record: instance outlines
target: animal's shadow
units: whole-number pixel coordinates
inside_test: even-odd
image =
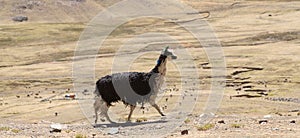
[[[164,123],[168,122],[169,121],[161,120],[157,120],[159,121],[155,121],[141,122],[124,122],[122,123],[114,122],[102,124],[96,124],[92,126],[95,128],[100,128],[109,127],[107,128],[112,127],[126,127],[135,126],[149,124]]]

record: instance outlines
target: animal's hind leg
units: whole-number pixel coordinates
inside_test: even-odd
[[[100,109],[100,114],[101,116],[105,116],[108,121],[111,122],[112,122],[108,115],[108,110],[109,106],[107,106],[107,104],[103,101],[101,97],[97,96],[95,98],[94,108],[95,110],[95,123],[97,123],[98,117],[98,112]],[[103,122],[106,120],[101,118],[100,120]]]
[[[130,112],[128,116],[127,121],[130,121],[131,116],[136,106],[132,105],[130,105]]]
[[[101,106],[101,100],[100,102],[101,98],[97,96],[98,97],[95,97],[94,107],[95,113],[95,125],[97,123],[98,117],[98,112]]]
[[[109,106],[104,105],[107,107],[104,107],[104,109],[102,113],[103,115],[104,113],[104,115],[109,122],[114,123],[110,118],[108,115],[108,110]],[[104,119],[103,121],[105,121]]]

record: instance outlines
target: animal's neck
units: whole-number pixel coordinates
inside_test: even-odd
[[[156,65],[152,70],[151,72],[154,73],[158,73],[164,76],[166,75],[166,70],[167,56],[163,55],[160,55],[159,59],[157,60],[157,64]]]

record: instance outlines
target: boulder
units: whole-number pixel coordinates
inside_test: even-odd
[[[16,16],[11,19],[14,21],[19,22],[28,21],[28,17],[26,16]]]

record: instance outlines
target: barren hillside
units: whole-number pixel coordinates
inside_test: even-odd
[[[298,137],[300,133],[300,56],[300,2],[296,0],[200,0],[181,0],[180,2],[192,7],[199,12],[191,12],[181,13],[180,17],[186,19],[178,21],[176,18],[168,20],[147,17],[131,20],[119,26],[111,32],[95,55],[84,55],[78,58],[73,58],[83,31],[87,28],[87,24],[102,10],[122,0],[0,0],[0,119],[0,137],[115,137],[173,137]],[[123,45],[135,46],[146,45],[146,49],[138,50],[133,48],[121,54],[121,56],[137,57],[129,66],[129,71],[149,71],[155,64],[162,47],[169,45],[179,55],[186,51],[190,53],[192,61],[183,56],[168,63],[166,92],[160,96],[158,103],[166,114],[166,118],[161,118],[153,108],[136,109],[133,115],[132,122],[124,122],[129,110],[120,103],[115,105],[109,112],[116,124],[111,124],[107,122],[99,122],[95,128],[90,124],[93,120],[93,112],[92,108],[94,85],[98,78],[110,73],[119,49]],[[213,66],[205,50],[196,38],[177,22],[189,23],[199,19],[190,18],[197,15],[210,26],[220,42],[226,64],[226,75],[214,77],[211,73]],[[205,125],[200,123],[199,118],[203,117],[203,112],[211,92],[212,79],[226,78],[220,85],[225,85],[225,90],[217,112],[212,113],[213,119]],[[74,90],[74,61],[81,61],[83,70],[95,56],[95,79],[81,76],[88,81],[85,88]],[[194,76],[187,76],[188,82],[184,80],[179,68],[183,63],[190,63],[196,66],[187,66],[182,70],[198,69],[199,87],[195,87]],[[193,111],[185,116],[180,115],[181,100],[191,98],[192,106],[185,106]],[[141,35],[149,32],[156,33],[165,33],[179,41],[173,41],[158,35]],[[54,132],[50,126],[59,123],[65,125],[60,132]],[[28,16],[28,21],[16,22],[11,19],[17,16]],[[75,100],[67,96],[71,94],[77,94]],[[187,130],[188,135],[181,135],[182,130]],[[172,9],[164,5],[166,13]],[[171,119],[181,119],[184,121],[178,122]],[[116,63],[124,66],[130,63]],[[84,110],[91,110],[88,115]],[[149,1],[143,0],[146,6]],[[89,96],[86,100],[82,95]],[[126,6],[121,8],[126,11]],[[87,104],[82,102],[88,100]]]

